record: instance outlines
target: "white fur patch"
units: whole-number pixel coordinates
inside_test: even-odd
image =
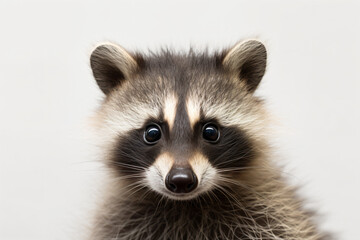
[[[153,165],[148,168],[145,173],[146,178],[146,182],[149,187],[155,191],[160,193],[172,199],[180,200],[184,200],[191,199],[196,197],[200,194],[205,192],[211,189],[214,185],[217,180],[218,175],[216,170],[209,162],[205,156],[200,153],[197,153],[190,158],[189,162],[194,172],[198,179],[198,184],[197,188],[193,191],[189,193],[183,194],[175,194],[171,192],[166,188],[165,183],[165,179],[167,175],[174,163],[173,157],[168,153],[164,153],[159,156],[156,160]]]
[[[216,181],[217,173],[216,169],[212,166],[206,157],[202,154],[198,152],[193,155],[189,161],[190,164],[192,168],[198,179],[198,187],[201,192],[203,192],[207,191],[212,188],[214,182],[215,183]]]
[[[174,162],[174,160],[172,156],[168,153],[163,153],[155,160],[154,164],[147,169],[145,173],[147,184],[150,188],[158,192],[162,193],[166,190],[165,187],[165,178],[170,170]]]
[[[253,107],[249,101],[245,98],[241,104],[234,102],[227,103],[223,102],[217,103],[210,106],[204,105],[204,112],[206,118],[214,118],[218,119],[221,125],[225,126],[236,126],[247,131],[250,135],[255,136],[260,136],[264,134],[268,131],[266,127],[267,127],[268,117],[266,111],[259,105]]]
[[[145,174],[146,184],[152,189],[157,192],[162,193],[163,193],[165,189],[165,182],[161,173],[157,167],[153,165],[146,170]]]
[[[169,153],[165,152],[158,157],[153,165],[156,167],[161,174],[164,180],[174,163],[174,159]]]
[[[105,118],[105,122],[106,127],[119,134],[125,133],[131,130],[137,129],[143,125],[147,119],[152,118],[157,118],[159,114],[159,109],[154,109],[147,105],[143,104],[144,105],[138,105],[133,108],[129,108],[123,112],[108,112]]]
[[[165,100],[164,105],[164,118],[168,123],[170,131],[173,127],[176,114],[177,104],[178,100],[175,95],[176,94],[169,94]]]
[[[191,127],[192,128],[193,128],[196,122],[199,121],[200,117],[200,106],[198,101],[194,98],[189,97],[186,102],[187,113],[188,115]]]
[[[98,139],[97,140],[99,145],[104,153],[107,153],[113,146],[116,142],[120,136],[127,134],[128,132],[132,130],[141,128],[144,124],[149,118],[157,118],[160,114],[160,108],[155,105],[150,105],[143,103],[133,104],[137,107],[127,107],[123,109],[119,110],[117,106],[113,102],[109,102],[106,106],[97,113],[95,121],[96,121],[97,135]]]

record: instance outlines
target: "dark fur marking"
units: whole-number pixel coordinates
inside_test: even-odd
[[[124,136],[121,137],[118,142],[116,147],[113,150],[112,157],[109,165],[115,167],[120,173],[125,174],[132,174],[140,172],[151,165],[159,154],[162,146],[163,139],[160,139],[159,142],[154,145],[149,145],[145,143],[143,139],[144,129],[137,129],[131,131]]]
[[[218,125],[220,132],[220,137],[218,143],[209,143],[204,140],[200,142],[199,148],[202,149],[203,154],[205,154],[214,167],[221,169],[222,168],[239,168],[244,167],[256,156],[256,152],[253,147],[250,139],[246,136],[245,132],[235,127],[222,127]],[[201,130],[204,124],[199,123],[196,128]],[[201,131],[200,133],[199,139],[201,136]],[[208,122],[214,122],[213,120]]]
[[[191,127],[186,114],[182,112],[184,106],[180,106],[176,117],[173,131],[169,134],[169,128],[167,123],[157,123],[161,126],[162,136],[158,143],[151,145],[146,144],[143,140],[143,133],[147,125],[157,121],[153,119],[148,121],[143,128],[131,131],[119,140],[119,142],[114,150],[113,157],[111,164],[117,168],[121,173],[126,174],[134,173],[134,169],[125,166],[149,167],[155,160],[158,155],[163,151],[170,151],[175,157],[176,164],[182,164],[186,163],[194,152],[194,151],[199,150],[207,157],[214,167],[221,169],[224,168],[239,168],[244,167],[257,155],[249,139],[244,132],[235,127],[221,127],[216,120],[200,121],[194,127],[194,133]],[[219,126],[220,134],[219,142],[215,143],[206,142],[202,137],[202,127],[208,122],[213,122]]]

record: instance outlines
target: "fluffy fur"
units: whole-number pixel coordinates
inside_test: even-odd
[[[265,71],[266,61],[266,49],[259,41],[251,40],[236,45],[231,49],[215,54],[189,52],[185,54],[175,53],[167,50],[147,56],[127,53],[124,49],[114,44],[98,46],[91,55],[91,63],[95,78],[106,97],[97,115],[98,129],[101,140],[104,161],[108,167],[111,181],[107,185],[103,205],[99,208],[90,240],[146,239],[301,239],[314,240],[329,239],[318,230],[313,220],[312,213],[305,210],[301,200],[296,196],[294,188],[287,185],[278,167],[272,162],[269,144],[267,137],[268,127],[268,116],[262,101],[253,94]],[[164,183],[166,174],[171,168],[178,165],[192,168],[199,180],[199,185],[193,192],[183,196],[175,195],[166,190]],[[158,123],[163,127],[163,138],[157,144],[149,146],[144,143],[142,138],[144,130],[150,121]],[[219,142],[215,144],[205,143],[201,137],[201,127],[209,121],[218,124],[221,133]]]

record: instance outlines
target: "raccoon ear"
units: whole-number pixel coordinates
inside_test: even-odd
[[[123,48],[115,44],[110,43],[106,43],[100,45],[95,48],[91,54],[90,58],[90,62],[94,77],[96,80],[98,85],[102,91],[107,95],[115,86],[119,85],[123,81],[129,79],[131,75],[135,73],[139,67],[137,61]]]
[[[237,44],[226,53],[223,59],[222,63],[225,69],[238,75],[240,79],[246,81],[246,83],[250,92],[255,91],[263,76],[265,72],[267,55],[266,49],[264,45],[260,42],[256,40],[246,40],[248,41],[241,42]]]

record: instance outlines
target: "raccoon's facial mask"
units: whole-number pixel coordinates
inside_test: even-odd
[[[172,199],[181,200],[191,199],[210,191],[220,184],[230,178],[232,173],[243,170],[255,156],[255,152],[251,142],[244,132],[235,127],[224,127],[215,119],[205,119],[201,118],[192,126],[184,126],[178,123],[177,116],[171,129],[169,122],[162,120],[149,119],[142,128],[131,131],[127,134],[121,136],[113,151],[110,163],[121,175],[145,185],[156,192]],[[187,114],[179,118],[188,118]]]

